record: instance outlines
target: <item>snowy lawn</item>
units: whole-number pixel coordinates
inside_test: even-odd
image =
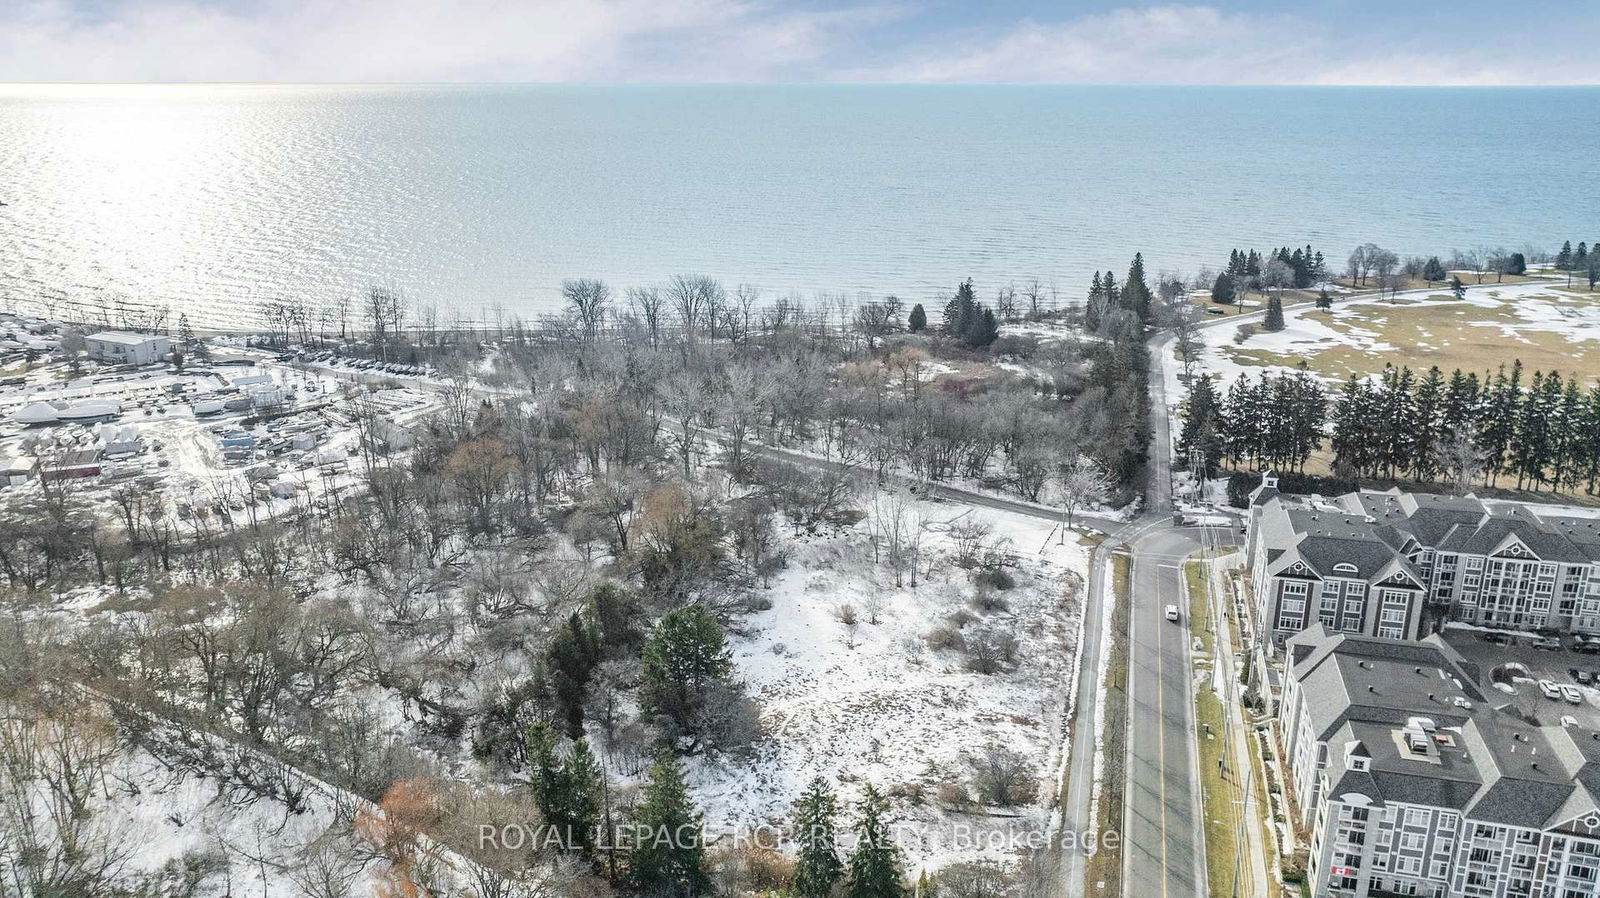
[[[789,562],[768,591],[773,607],[745,618],[746,634],[732,640],[738,672],[762,706],[767,736],[747,763],[701,764],[692,771],[692,783],[712,831],[786,821],[793,800],[812,777],[821,776],[836,784],[845,802],[853,802],[863,784],[872,783],[889,794],[911,870],[982,856],[1001,859],[1010,852],[959,844],[964,826],[983,832],[1044,830],[1065,738],[1064,715],[1072,684],[1087,553],[1073,539],[1058,547],[1047,521],[926,501],[915,505],[924,522],[919,584],[913,589],[907,572],[899,588],[887,563],[873,564],[868,521],[841,535],[791,539]],[[1018,753],[1034,786],[1034,799],[1013,809],[962,805],[960,792],[971,794],[972,761],[993,747]],[[985,609],[968,571],[956,565],[957,545],[950,528],[979,520],[993,526],[992,545],[1003,546],[1014,587],[993,591]],[[1013,659],[992,675],[974,672],[963,648],[937,644],[978,640],[985,631],[1017,638]]]

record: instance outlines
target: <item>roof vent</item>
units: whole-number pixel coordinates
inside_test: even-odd
[[[1367,685],[1367,690],[1371,693],[1376,694],[1377,691],[1374,685]]]

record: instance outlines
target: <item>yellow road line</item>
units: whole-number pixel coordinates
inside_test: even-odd
[[[1161,843],[1161,898],[1166,898],[1168,891],[1167,841],[1168,831],[1166,791],[1164,684],[1165,680],[1164,665],[1164,627],[1157,626],[1157,647],[1158,743],[1158,772],[1161,813],[1160,839]],[[1158,570],[1156,580],[1158,601],[1160,577]]]

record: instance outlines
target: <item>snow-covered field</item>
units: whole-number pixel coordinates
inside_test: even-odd
[[[834,782],[847,803],[869,782],[890,794],[900,837],[913,871],[980,856],[1001,859],[1009,853],[969,842],[1008,832],[1043,832],[1065,743],[1065,712],[1072,685],[1088,551],[1073,540],[1058,546],[1046,520],[924,501],[912,512],[926,523],[918,586],[905,573],[899,588],[887,563],[873,564],[865,521],[852,533],[793,540],[787,567],[772,583],[772,608],[746,618],[747,634],[732,641],[739,675],[763,706],[767,735],[748,762],[697,766],[690,778],[713,831],[785,821],[798,792],[816,775]],[[1036,782],[1036,797],[1026,806],[1008,809],[956,808],[950,783],[966,787],[973,759],[993,746],[1019,753]],[[979,589],[956,563],[951,527],[977,521],[992,526],[992,544],[1003,547],[1016,586],[992,593],[1007,607],[984,610],[973,601]],[[931,646],[928,635],[947,626],[969,639],[986,630],[1016,636],[1015,661],[993,675],[969,671],[963,650]]]
[[[1402,295],[1398,304],[1372,296],[1339,302],[1330,313],[1302,305],[1285,310],[1285,330],[1274,333],[1259,331],[1241,343],[1236,342],[1236,325],[1229,319],[1201,329],[1202,352],[1197,366],[1218,377],[1222,391],[1242,372],[1289,371],[1303,358],[1316,372],[1315,356],[1329,350],[1348,350],[1370,359],[1373,372],[1380,371],[1386,362],[1427,366],[1425,360],[1408,358],[1383,330],[1389,319],[1384,310],[1438,309],[1441,314],[1438,327],[1419,326],[1416,350],[1449,350],[1453,341],[1447,331],[1462,327],[1469,333],[1482,329],[1507,342],[1507,359],[1517,356],[1517,345],[1534,346],[1533,334],[1559,335],[1579,357],[1596,348],[1583,344],[1600,343],[1600,302],[1557,291],[1554,284],[1534,283],[1503,285],[1469,285],[1463,301],[1448,296],[1448,288]],[[1168,344],[1166,370],[1168,395],[1179,398],[1187,392],[1177,379],[1182,369]],[[1458,322],[1452,313],[1465,309],[1466,319]],[[1483,310],[1483,317],[1476,317],[1473,310]]]

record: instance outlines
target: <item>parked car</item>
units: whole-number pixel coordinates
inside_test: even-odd
[[[1556,636],[1547,636],[1535,639],[1532,644],[1535,649],[1550,651],[1560,651],[1562,648],[1562,643],[1560,638]]]
[[[1166,620],[1174,622],[1179,621],[1179,614],[1178,607],[1174,604],[1169,604],[1165,606],[1164,616]]]
[[[1595,678],[1593,673],[1589,671],[1573,668],[1568,670],[1576,681],[1581,685],[1589,685],[1594,683]]]
[[[1570,684],[1562,684],[1558,687],[1562,698],[1569,703],[1576,704],[1582,704],[1584,700],[1583,693],[1577,686]]]
[[[1587,654],[1600,654],[1600,641],[1590,636],[1579,635],[1574,637],[1572,648],[1573,651]]]
[[[1552,699],[1559,699],[1562,697],[1560,688],[1554,682],[1547,679],[1542,679],[1538,681],[1538,687],[1543,695],[1547,698]]]
[[[1501,645],[1509,645],[1513,643],[1512,638],[1508,634],[1498,631],[1488,631],[1483,634],[1483,640],[1492,644]]]

